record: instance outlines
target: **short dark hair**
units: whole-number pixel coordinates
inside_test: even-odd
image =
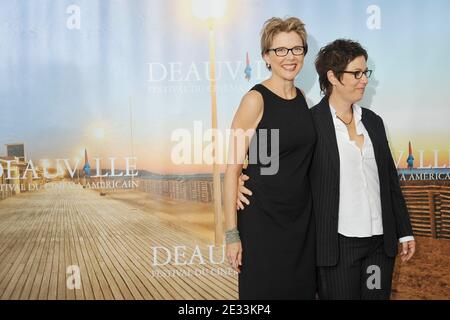
[[[348,64],[356,58],[360,56],[364,56],[367,62],[368,56],[367,52],[358,42],[346,39],[338,39],[330,43],[320,49],[315,61],[315,65],[319,78],[320,89],[326,96],[330,96],[332,89],[332,84],[328,81],[327,73],[330,69],[340,81],[343,75],[341,71],[345,70]]]

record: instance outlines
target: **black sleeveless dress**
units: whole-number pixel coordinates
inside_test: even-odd
[[[314,299],[316,291],[315,256],[315,227],[310,186],[308,178],[308,171],[312,157],[316,136],[311,114],[304,97],[298,88],[296,98],[289,100],[283,99],[263,85],[259,84],[250,89],[260,92],[264,101],[264,112],[251,143],[249,158],[253,152],[252,148],[259,146],[257,160],[251,158],[245,172],[250,178],[245,185],[254,193],[249,198],[250,204],[242,211],[238,211],[238,226],[243,248],[242,267],[239,276],[239,299]],[[272,129],[279,129],[279,164],[277,174],[266,174],[272,173],[266,157],[261,157],[259,153],[270,156],[271,146],[276,142],[270,140]],[[265,174],[261,169],[268,170]],[[267,144],[267,151],[263,148]]]

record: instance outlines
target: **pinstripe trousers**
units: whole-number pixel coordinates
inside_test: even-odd
[[[395,259],[387,256],[384,249],[383,235],[379,235],[365,238],[347,237],[339,234],[339,258],[336,266],[318,267],[318,291],[320,299],[343,300],[385,300],[390,298],[392,278]]]

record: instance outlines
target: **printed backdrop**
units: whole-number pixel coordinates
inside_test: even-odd
[[[373,72],[362,105],[382,115],[418,242],[417,254],[409,264],[397,264],[393,284],[393,299],[448,299],[450,295],[449,261],[450,253],[450,125],[450,82],[449,1],[381,0],[243,0],[215,1],[177,0],[57,0],[0,0],[0,299],[235,299],[237,295],[237,276],[224,261],[220,235],[221,223],[220,193],[214,193],[211,139],[212,117],[217,118],[218,142],[216,174],[224,173],[227,147],[227,131],[242,96],[253,86],[269,76],[259,52],[259,33],[265,20],[273,16],[297,16],[307,25],[309,50],[296,85],[304,90],[310,107],[322,99],[313,61],[320,47],[338,38],[358,40],[369,52],[368,66]],[[203,19],[211,4],[215,4],[216,15],[211,25]],[[215,77],[210,76],[215,65]]]

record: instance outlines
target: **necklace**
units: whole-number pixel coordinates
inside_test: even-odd
[[[352,123],[353,119],[353,108],[352,110],[352,116],[350,122],[347,123],[336,114],[336,117],[340,120],[347,126],[348,126]]]

